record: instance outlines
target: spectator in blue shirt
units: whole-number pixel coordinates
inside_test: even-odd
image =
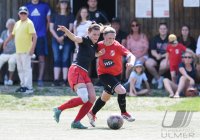
[[[32,21],[36,30],[37,35],[38,37],[35,52],[39,60],[39,71],[38,82],[38,86],[43,86],[43,78],[45,67],[45,56],[49,55],[48,54],[47,37],[47,31],[49,24],[50,20],[50,16],[51,12],[50,8],[48,4],[40,1],[41,0],[31,0],[31,2],[27,3],[26,7],[28,8],[30,15],[29,13],[29,17]]]

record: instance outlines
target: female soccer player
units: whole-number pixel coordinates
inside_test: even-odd
[[[101,96],[97,100],[94,106],[90,112],[89,111],[88,116],[90,120],[90,124],[94,127],[95,127],[95,116],[97,112],[101,109],[114,93],[118,93],[118,102],[121,112],[122,117],[127,120],[130,121],[134,121],[135,119],[134,120],[128,112],[127,114],[126,107],[126,98],[125,100],[126,94],[126,90],[120,83],[120,76],[122,72],[122,57],[126,55],[127,61],[128,59],[126,66],[131,68],[134,64],[135,60],[135,56],[128,50],[118,42],[115,39],[116,35],[116,31],[111,27],[107,27],[103,30],[103,34],[104,40],[98,43],[98,50],[103,50],[104,48],[105,53],[99,57],[98,66],[98,74],[101,81],[104,87],[104,90]]]
[[[63,26],[59,26],[57,30],[65,32],[65,36],[69,37],[73,42],[79,43],[79,48],[76,60],[69,68],[68,79],[70,87],[77,93],[78,97],[70,100],[60,106],[56,108],[54,108],[54,117],[57,123],[58,121],[59,123],[59,118],[62,111],[66,109],[75,107],[81,105],[83,105],[80,109],[78,114],[75,119],[71,124],[71,128],[83,129],[87,129],[87,127],[83,126],[80,122],[80,121],[88,112],[92,106],[96,98],[95,91],[95,90],[91,81],[91,80],[88,75],[88,68],[90,63],[95,57],[95,52],[97,57],[98,56],[102,54],[103,54],[103,50],[98,53],[96,53],[97,48],[97,44],[96,44],[99,38],[100,34],[100,25],[96,24],[91,24],[93,25],[89,26],[88,32],[88,36],[84,37],[75,36],[74,34],[70,32],[67,28]]]

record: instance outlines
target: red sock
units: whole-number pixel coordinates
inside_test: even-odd
[[[74,98],[70,100],[58,107],[58,109],[62,111],[66,109],[71,108],[84,104],[81,98],[79,96],[78,98]]]
[[[83,104],[83,105],[80,109],[78,114],[75,119],[75,122],[79,121],[88,113],[91,108],[93,104],[92,103],[88,101],[87,103]]]

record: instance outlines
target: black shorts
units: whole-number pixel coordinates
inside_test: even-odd
[[[115,76],[108,74],[101,74],[103,75],[99,75],[100,80],[104,87],[104,90],[109,94],[113,95],[115,92],[115,87],[119,85],[120,83],[121,85],[120,81],[121,75],[122,74]]]

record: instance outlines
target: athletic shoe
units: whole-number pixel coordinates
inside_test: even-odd
[[[6,83],[6,85],[11,86],[13,85],[13,81],[12,80],[8,80]]]
[[[132,122],[136,120],[133,118],[132,117],[129,113],[125,112],[126,113],[122,113],[121,116],[126,120],[130,122]]]
[[[37,84],[39,87],[43,87],[44,85],[43,80],[38,80]]]
[[[71,128],[76,129],[85,129],[89,128],[84,126],[79,122],[81,121],[76,121],[78,122],[72,122],[71,127]]]
[[[24,87],[19,87],[18,90],[17,88],[15,92],[20,93],[24,93],[26,90],[26,88]]]
[[[159,76],[161,77],[158,79],[158,85],[157,89],[162,89],[163,87],[163,78],[164,80],[163,76]]]
[[[59,121],[60,115],[62,111],[57,108],[53,108],[54,116],[53,116],[56,122],[59,123]]]
[[[25,87],[25,92],[24,93],[28,95],[29,94],[33,93],[34,92],[33,89],[28,89],[30,88]]]
[[[95,127],[95,123],[96,117],[92,112],[93,111],[89,111],[87,114],[87,115],[89,119],[90,124],[94,127]]]

